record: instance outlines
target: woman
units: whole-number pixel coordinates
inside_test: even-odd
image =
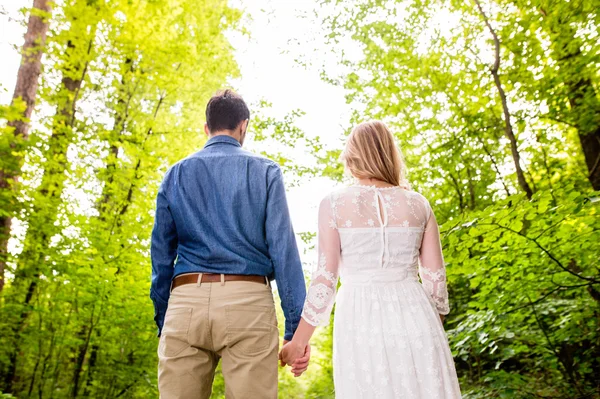
[[[409,190],[404,178],[402,158],[391,133],[381,121],[362,123],[355,128],[349,137],[343,156],[346,168],[357,180],[357,184],[328,195],[321,203],[319,211],[318,264],[309,289],[301,321],[292,341],[284,347],[280,356],[283,363],[292,364],[305,356],[305,350],[316,326],[327,324],[334,303],[339,275],[342,283],[338,294],[334,325],[334,381],[337,398],[417,398],[428,399],[461,398],[460,390],[452,357],[442,323],[449,310],[445,270],[437,223],[428,201],[418,193]],[[302,372],[294,365],[292,371],[298,374]]]

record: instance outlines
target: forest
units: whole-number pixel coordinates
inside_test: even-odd
[[[285,118],[269,116],[267,103],[254,104],[250,140],[264,143],[263,153],[280,163],[288,181],[296,183],[325,178],[340,184],[348,181],[339,158],[346,136],[358,121],[382,119],[394,133],[408,165],[411,187],[429,199],[440,222],[451,306],[445,325],[465,398],[600,398],[600,0],[314,0],[314,13],[319,19],[321,38],[336,65],[321,64],[321,80],[343,90],[350,112],[335,149],[322,144],[327,132],[310,135],[296,123],[305,111],[292,109]],[[13,86],[0,88],[13,94],[11,101],[0,105],[0,398],[157,398],[157,343],[150,297],[150,238],[157,189],[168,166],[203,147],[204,106],[211,95],[241,76],[230,32],[253,36],[245,26],[244,1],[205,0],[27,0],[21,11],[25,34]],[[280,369],[280,398],[334,398],[332,366],[332,324],[317,331],[310,370],[297,380],[285,369]],[[315,231],[300,231],[297,238],[309,248],[315,243]],[[224,380],[218,373],[212,397],[224,398]],[[310,166],[294,157],[299,146],[311,155]],[[313,252],[305,253],[307,283]]]

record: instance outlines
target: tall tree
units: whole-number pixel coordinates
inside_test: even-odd
[[[493,38],[494,48],[494,60],[493,65],[490,69],[496,87],[500,98],[503,112],[505,128],[505,134],[510,144],[510,149],[516,172],[519,185],[526,194],[529,199],[531,199],[533,192],[525,178],[521,163],[517,140],[515,136],[511,119],[512,117],[509,110],[507,97],[500,76],[500,69],[501,61],[500,48],[501,44],[498,36],[491,24],[488,17],[483,9],[479,0],[474,0],[477,8],[483,19],[486,26]]]
[[[7,246],[11,231],[11,220],[14,209],[14,198],[15,188],[11,187],[19,176],[23,158],[22,153],[24,149],[22,145],[28,139],[31,117],[35,106],[39,79],[42,69],[41,59],[45,50],[46,38],[50,21],[52,1],[48,0],[34,0],[30,13],[24,42],[21,53],[22,57],[17,76],[12,104],[14,106],[20,102],[24,103],[24,108],[19,118],[9,121],[8,126],[13,128],[14,140],[9,143],[8,148],[0,151],[2,162],[0,166],[0,191],[3,197],[2,205],[5,210],[0,216],[0,291],[2,291],[5,281],[5,272],[7,257]]]
[[[86,76],[90,59],[94,54],[93,50],[99,13],[99,8],[88,0],[75,2],[73,6],[65,11],[71,23],[68,32],[58,37],[57,41],[66,38],[62,48],[63,54],[58,63],[62,76],[56,93],[51,100],[56,110],[51,126],[51,134],[47,143],[41,183],[37,188],[32,210],[29,217],[23,252],[18,261],[10,297],[6,299],[12,304],[18,304],[15,321],[12,326],[12,334],[15,343],[9,356],[9,366],[4,378],[4,389],[10,393],[18,377],[16,372],[18,357],[21,347],[19,336],[31,311],[31,304],[41,276],[49,271],[43,259],[45,249],[49,246],[51,237],[58,231],[55,221],[66,176],[68,146],[73,142],[76,119],[75,114],[82,84]]]
[[[597,90],[597,68],[589,67],[594,57],[591,53],[585,54],[583,48],[584,44],[576,28],[568,19],[577,14],[585,23],[585,17],[600,5],[597,1],[570,4],[548,1],[540,7],[539,11],[543,17],[543,26],[551,39],[551,48],[559,69],[555,83],[561,85],[555,88],[563,92],[569,103],[568,110],[564,105],[560,107],[563,120],[576,128],[588,171],[588,179],[595,190],[600,191],[600,95]]]

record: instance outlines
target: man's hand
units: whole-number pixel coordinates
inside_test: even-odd
[[[283,346],[284,348],[290,341],[284,339],[283,342],[282,351],[279,352],[279,355],[280,367],[284,367],[286,366],[286,362],[285,364],[282,359],[281,354],[283,350]]]
[[[297,377],[304,373],[307,369],[310,358],[310,345],[303,346],[293,341],[289,342],[284,341],[284,345],[279,355],[279,358],[281,366],[290,365],[292,366],[292,372],[296,378]]]

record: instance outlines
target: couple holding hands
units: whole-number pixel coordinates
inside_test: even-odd
[[[461,396],[453,360],[443,326],[443,318],[449,311],[446,277],[437,222],[429,202],[406,183],[403,159],[390,131],[381,121],[361,123],[351,132],[342,156],[347,171],[355,178],[355,184],[329,194],[321,201],[318,214],[317,264],[307,292],[303,272],[288,209],[282,173],[275,162],[242,149],[251,113],[243,99],[229,89],[214,95],[207,104],[205,131],[209,138],[203,149],[178,162],[168,170],[159,189],[151,245],[152,273],[151,296],[155,306],[155,320],[159,329],[158,364],[160,398],[167,399],[210,398],[216,366],[221,361],[227,399],[277,399],[278,365],[290,365],[295,377],[307,370],[310,357],[310,339],[316,327],[328,323],[335,300],[333,355],[335,395],[340,399],[455,399]],[[280,353],[277,321],[271,283],[275,279],[285,317],[284,344]]]

